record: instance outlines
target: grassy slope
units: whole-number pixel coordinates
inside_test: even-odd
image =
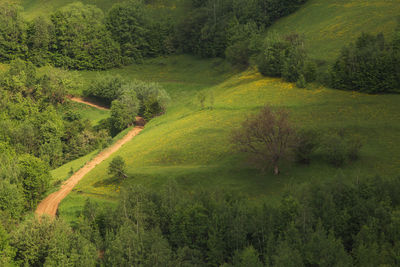
[[[272,201],[286,188],[296,186],[304,182],[331,178],[337,176],[344,178],[379,174],[386,176],[397,175],[400,171],[400,146],[400,124],[399,95],[374,96],[323,88],[298,89],[291,84],[275,79],[262,77],[254,70],[236,74],[225,74],[220,72],[219,60],[196,60],[190,57],[181,56],[164,59],[154,59],[140,66],[133,66],[111,71],[120,73],[128,78],[139,78],[145,80],[160,81],[171,94],[173,101],[167,114],[151,121],[143,132],[116,153],[124,158],[128,166],[128,172],[131,177],[128,182],[144,184],[156,190],[167,180],[173,178],[189,191],[203,188],[208,190],[225,189],[244,193],[254,198],[266,198]],[[350,134],[359,136],[365,143],[360,161],[340,169],[333,168],[317,159],[309,166],[286,166],[279,178],[268,174],[261,174],[245,165],[241,156],[236,153],[230,142],[230,132],[249,114],[258,110],[266,103],[287,108],[291,111],[292,119],[298,126],[328,131],[338,128],[345,128]],[[70,196],[62,203],[60,213],[71,221],[77,212],[88,195],[98,200],[112,201],[118,194],[121,185],[116,181],[108,179],[107,169],[110,159],[99,165],[81,182]],[[215,93],[215,109],[201,110],[196,100],[196,93],[201,90]],[[95,77],[94,73],[84,73],[85,77]]]
[[[400,4],[398,0],[370,0],[366,1],[356,0],[309,0],[300,10],[291,15],[282,19],[270,29],[282,34],[288,34],[296,32],[304,35],[306,39],[309,53],[313,58],[331,61],[334,59],[342,47],[350,42],[355,40],[362,32],[375,33],[383,32],[389,38],[397,24],[396,21],[400,14]]]
[[[286,188],[297,186],[303,182],[330,178],[336,176],[343,178],[379,174],[386,176],[398,175],[400,168],[400,111],[398,107],[400,95],[372,96],[323,88],[298,89],[277,79],[264,78],[252,70],[234,75],[217,60],[199,60],[182,56],[147,61],[146,64],[108,71],[120,74],[127,78],[161,82],[172,96],[173,102],[167,114],[150,122],[142,133],[118,152],[126,160],[131,178],[127,182],[146,184],[155,190],[168,179],[174,178],[189,191],[221,188],[245,193],[254,198],[267,198],[272,201]],[[289,108],[296,124],[303,127],[327,130],[343,127],[351,134],[360,136],[365,144],[360,161],[338,170],[317,159],[308,167],[294,165],[285,167],[281,176],[275,177],[269,174],[261,174],[245,165],[242,157],[235,152],[229,141],[230,132],[249,114],[256,111],[266,103]],[[307,4],[297,12],[279,21],[271,29],[283,34],[295,31],[305,35],[310,53],[313,58],[331,61],[343,45],[355,39],[362,31],[375,33],[382,31],[389,36],[396,24],[395,16],[400,13],[400,5],[395,1],[373,0],[368,1],[310,0]],[[60,208],[61,215],[72,221],[88,196],[104,203],[113,203],[120,189],[120,183],[109,179],[106,170],[110,159],[93,170],[63,202]],[[28,17],[44,14],[72,1],[68,0],[22,0]],[[201,89],[215,94],[215,109],[200,110],[196,100],[196,95]],[[65,178],[70,167],[64,167],[53,172],[58,177]],[[104,10],[111,6],[111,2],[99,0],[96,4]],[[94,79],[97,74],[84,71],[83,76]],[[82,159],[78,163],[86,162]]]

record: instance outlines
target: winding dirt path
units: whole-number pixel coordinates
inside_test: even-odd
[[[68,99],[70,99],[72,101],[79,103],[85,104],[96,108],[102,110],[109,110],[109,108],[102,106],[92,102],[87,101],[82,98],[78,97],[69,96]]]
[[[143,126],[137,126],[130,131],[121,139],[114,143],[113,145],[102,151],[90,161],[88,162],[80,169],[75,173],[67,180],[63,184],[60,190],[51,194],[41,201],[38,206],[35,212],[39,217],[45,214],[55,217],[59,205],[62,200],[67,196],[83,177],[99,164],[103,161],[110,157],[113,153],[119,150],[124,144],[128,142],[132,139],[143,130]],[[86,103],[86,101],[82,102],[76,101],[82,103]],[[136,120],[140,121],[141,117]],[[75,101],[74,98],[70,100]]]

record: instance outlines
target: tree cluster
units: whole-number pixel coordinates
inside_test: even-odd
[[[341,53],[330,71],[332,87],[340,89],[352,90],[369,93],[388,93],[399,92],[400,88],[400,26],[394,36],[393,40],[389,41],[385,40],[384,35],[381,33],[375,36],[368,34],[363,34],[358,38],[356,42],[342,49]]]
[[[33,209],[50,187],[51,177],[49,172],[50,168],[54,168],[103,146],[109,138],[108,132],[102,130],[96,131],[87,120],[83,120],[66,99],[67,91],[75,88],[77,79],[74,75],[68,72],[50,67],[43,70],[40,76],[32,64],[16,58],[11,62],[7,71],[0,76],[0,215],[18,220],[25,210]]]
[[[276,20],[296,10],[306,0],[254,0],[245,2],[236,0],[186,0],[178,5],[178,12],[172,12],[172,8],[159,8],[155,5],[139,0],[129,0],[116,4],[106,13],[92,5],[86,5],[79,2],[72,3],[55,11],[48,17],[38,17],[31,21],[25,21],[21,14],[22,7],[8,2],[0,4],[0,61],[5,62],[18,58],[30,61],[39,67],[50,63],[58,67],[82,70],[107,69],[125,64],[140,63],[144,58],[164,55],[176,52],[183,52],[208,57],[226,57],[235,65],[247,66],[250,58],[257,49],[258,33],[268,27]]]
[[[277,205],[255,202],[235,193],[207,192],[185,193],[173,182],[167,183],[161,191],[151,192],[140,186],[129,187],[123,192],[116,208],[105,208],[94,202],[87,201],[72,236],[64,235],[71,232],[57,220],[52,227],[47,223],[39,225],[29,222],[22,224],[1,244],[15,253],[11,260],[15,259],[22,263],[44,261],[59,265],[69,259],[76,266],[85,262],[90,266],[94,266],[93,258],[94,248],[105,253],[96,262],[108,266],[190,266],[194,265],[223,266],[398,266],[399,262],[400,244],[399,225],[400,199],[397,193],[400,188],[400,179],[387,180],[376,177],[346,183],[335,179],[329,182],[309,184],[283,196]],[[44,237],[36,240],[38,228],[46,229]],[[61,233],[59,237],[52,235],[56,232]],[[56,254],[62,250],[64,254]]]
[[[177,41],[183,51],[206,57],[221,57],[226,56],[235,63],[243,65],[248,64],[248,60],[251,55],[251,48],[249,40],[256,36],[257,32],[262,30],[269,26],[276,20],[293,12],[305,2],[305,0],[287,0],[283,1],[275,0],[253,0],[249,1],[227,0],[192,0],[187,2],[186,15],[177,26]]]
[[[129,126],[134,124],[136,116],[142,116],[146,121],[165,112],[170,99],[168,94],[159,84],[151,82],[145,82],[137,80],[127,81],[118,75],[106,75],[104,76],[99,76],[84,93],[86,96],[98,98],[100,100],[108,104],[111,104],[111,118],[110,118],[103,122],[104,128],[109,130],[112,135],[114,135]]]
[[[285,81],[297,83],[298,87],[305,87],[305,83],[312,82],[316,79],[316,73],[317,67],[315,63],[308,58],[306,51],[304,48],[304,41],[298,34],[294,34],[283,37],[276,34],[270,34],[265,40],[262,50],[257,60],[258,71],[263,75],[273,77],[282,77]]]
[[[237,149],[247,155],[250,162],[256,167],[263,171],[267,168],[272,167],[274,174],[278,176],[282,162],[295,161],[301,164],[310,164],[313,157],[323,158],[329,163],[336,167],[340,167],[345,164],[359,159],[362,144],[359,138],[353,136],[349,136],[344,130],[330,130],[323,134],[315,131],[298,129],[293,125],[289,118],[289,112],[284,109],[274,109],[269,106],[265,106],[259,113],[249,117],[242,123],[241,127],[233,131],[232,140]]]

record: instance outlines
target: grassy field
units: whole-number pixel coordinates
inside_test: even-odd
[[[113,73],[118,72],[126,78],[160,82],[171,94],[172,102],[166,114],[151,121],[142,133],[116,153],[124,158],[127,164],[130,178],[123,184],[110,178],[107,174],[107,166],[112,158],[99,165],[87,176],[61,204],[60,213],[69,220],[73,220],[87,197],[110,203],[117,198],[121,186],[131,183],[142,184],[157,191],[168,179],[174,179],[189,192],[202,188],[206,190],[231,190],[245,194],[254,199],[266,199],[274,201],[287,189],[299,186],[303,183],[338,177],[345,179],[361,178],[368,176],[379,175],[390,177],[400,173],[400,140],[400,122],[399,95],[369,95],[317,87],[298,89],[292,84],[277,79],[261,77],[254,69],[235,74],[220,60],[198,60],[192,57],[180,56],[176,57],[148,60],[145,64],[111,71]],[[247,166],[243,156],[236,152],[230,141],[230,134],[247,115],[257,111],[265,104],[290,109],[292,121],[300,128],[307,128],[327,132],[342,128],[350,135],[357,135],[364,143],[361,158],[358,162],[337,169],[316,158],[310,166],[287,165],[283,167],[281,176],[274,176],[269,173],[263,174]],[[197,102],[197,92],[202,91],[215,96],[215,108],[202,110]],[[81,74],[88,79],[97,77],[95,73],[88,72]]]
[[[90,121],[92,125],[95,125],[100,121],[109,117],[110,115],[110,111],[108,110],[101,110],[84,104],[72,102],[73,101],[69,101],[70,103],[69,108],[78,112],[82,118],[82,119],[86,119]]]
[[[221,59],[202,60],[188,56],[175,56],[148,60],[144,64],[111,70],[106,73],[119,74],[128,79],[136,79],[160,82],[171,95],[172,101],[166,114],[151,121],[140,135],[136,137],[115,154],[123,157],[127,164],[130,178],[123,182],[110,179],[107,173],[107,167],[112,158],[97,166],[60,205],[60,215],[70,221],[75,220],[87,197],[107,205],[113,205],[122,187],[128,184],[142,184],[157,191],[168,179],[174,179],[189,193],[200,189],[211,190],[232,190],[254,199],[266,199],[274,203],[285,190],[300,186],[303,182],[311,182],[338,177],[344,179],[354,179],[377,175],[388,177],[400,174],[400,110],[398,106],[400,95],[368,95],[313,86],[306,89],[298,89],[293,84],[285,83],[278,79],[261,77],[253,68],[239,73],[234,71]],[[307,128],[329,133],[342,128],[349,134],[359,137],[364,143],[359,161],[338,169],[327,164],[317,156],[309,167],[293,164],[283,166],[281,176],[274,176],[269,173],[261,173],[247,165],[244,157],[236,151],[230,140],[231,133],[248,115],[258,111],[265,104],[289,109],[292,121],[300,128]],[[374,33],[383,32],[388,38],[396,26],[396,18],[400,12],[400,6],[397,0],[349,0],[309,0],[300,10],[278,21],[270,30],[283,34],[296,32],[304,35],[310,57],[331,62],[343,46],[356,39],[363,32]],[[28,18],[44,15],[72,1],[68,0],[21,0]],[[71,167],[76,168],[88,160],[90,155],[53,171],[55,181],[67,178]],[[215,102],[213,108],[201,109],[196,96],[201,91],[214,96]],[[95,123],[109,114],[87,109],[82,115]],[[84,3],[95,4],[104,10],[120,0],[83,0]],[[97,72],[80,72],[87,84],[98,76]]]
[[[39,16],[48,16],[52,12],[66,5],[70,4],[74,2],[79,2],[76,0],[15,0],[19,2],[24,9],[24,16],[28,19],[32,19]],[[80,0],[78,1],[84,4],[94,5],[106,12],[115,4],[124,2],[126,0]],[[162,9],[168,7],[170,11],[175,10],[176,6],[180,4],[181,0],[152,0],[150,4],[154,7]]]
[[[382,31],[388,38],[392,34],[397,24],[397,19],[400,15],[400,4],[398,0],[370,0],[366,1],[358,0],[309,0],[300,10],[280,20],[269,29],[275,31],[281,34],[288,34],[296,32],[304,36],[306,40],[306,45],[312,58],[331,61],[335,58],[342,47],[353,41],[363,32],[376,34]]]
[[[25,16],[29,19],[34,18],[38,16],[46,16],[50,13],[64,6],[77,1],[75,0],[20,0],[21,5],[24,7],[24,12]],[[95,5],[105,11],[112,7],[113,4],[123,2],[123,0],[80,0],[81,3]]]

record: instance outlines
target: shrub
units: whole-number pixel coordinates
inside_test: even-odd
[[[139,115],[143,116],[147,120],[148,120],[165,112],[168,104],[170,100],[168,93],[164,90],[162,86],[157,83],[150,82],[144,82],[136,80],[124,85],[122,89],[123,92],[128,91],[135,91],[140,104]]]
[[[332,87],[340,89],[353,90],[369,93],[378,93],[397,92],[400,86],[400,80],[399,69],[400,55],[398,47],[396,45],[396,38],[391,42],[387,42],[382,33],[375,36],[363,33],[357,40],[357,41],[342,49],[341,53],[332,67],[330,72],[331,78],[331,83]]]
[[[353,161],[357,160],[359,158],[361,147],[362,149],[362,144],[360,140],[356,138],[346,137],[344,132],[340,133],[335,133],[329,136],[326,136],[322,146],[325,159],[331,164],[337,167],[344,165],[346,162]]]
[[[345,164],[347,160],[348,156],[348,154],[347,145],[344,139],[340,136],[336,134],[330,136],[324,140],[323,148],[324,150],[324,156],[328,163],[329,163],[336,167],[339,167]]]
[[[303,74],[303,80],[307,81],[305,76],[305,64],[307,57],[306,51],[303,48],[303,41],[301,37],[295,33],[284,38],[277,35],[271,35],[266,38],[263,50],[257,61],[257,66],[260,73],[265,76],[280,77],[289,82],[297,82]],[[307,66],[307,77],[311,80],[315,79],[315,73],[312,65]],[[299,84],[303,86],[305,82],[301,81]]]
[[[300,74],[299,78],[296,83],[296,86],[299,88],[305,88],[307,84],[303,74]]]
[[[113,177],[118,179],[122,179],[127,177],[126,172],[126,166],[125,162],[121,156],[115,156],[117,157],[113,158],[109,165],[108,169],[108,173],[113,176]]]
[[[274,35],[269,35],[265,41],[263,50],[257,61],[257,66],[260,73],[265,76],[280,77],[281,75],[282,66],[283,62],[284,52],[287,48],[288,44],[281,39],[280,36]]]
[[[248,42],[244,41],[240,41],[233,44],[228,47],[225,51],[225,56],[226,58],[232,65],[237,66],[243,68],[247,67],[249,65],[250,53],[248,46]]]
[[[98,75],[96,79],[93,81],[89,87],[84,93],[87,96],[93,96],[101,99],[109,103],[116,99],[120,96],[122,91],[122,87],[125,83],[125,80],[119,75]]]
[[[311,160],[311,157],[313,153],[316,149],[319,142],[319,138],[317,133],[313,131],[308,131],[302,130],[297,133],[296,144],[294,152],[295,152],[295,158],[296,162],[303,164],[309,164]]]
[[[356,138],[353,138],[348,141],[348,155],[350,160],[353,161],[358,160],[360,156],[360,151],[362,147],[362,143],[360,139]]]

